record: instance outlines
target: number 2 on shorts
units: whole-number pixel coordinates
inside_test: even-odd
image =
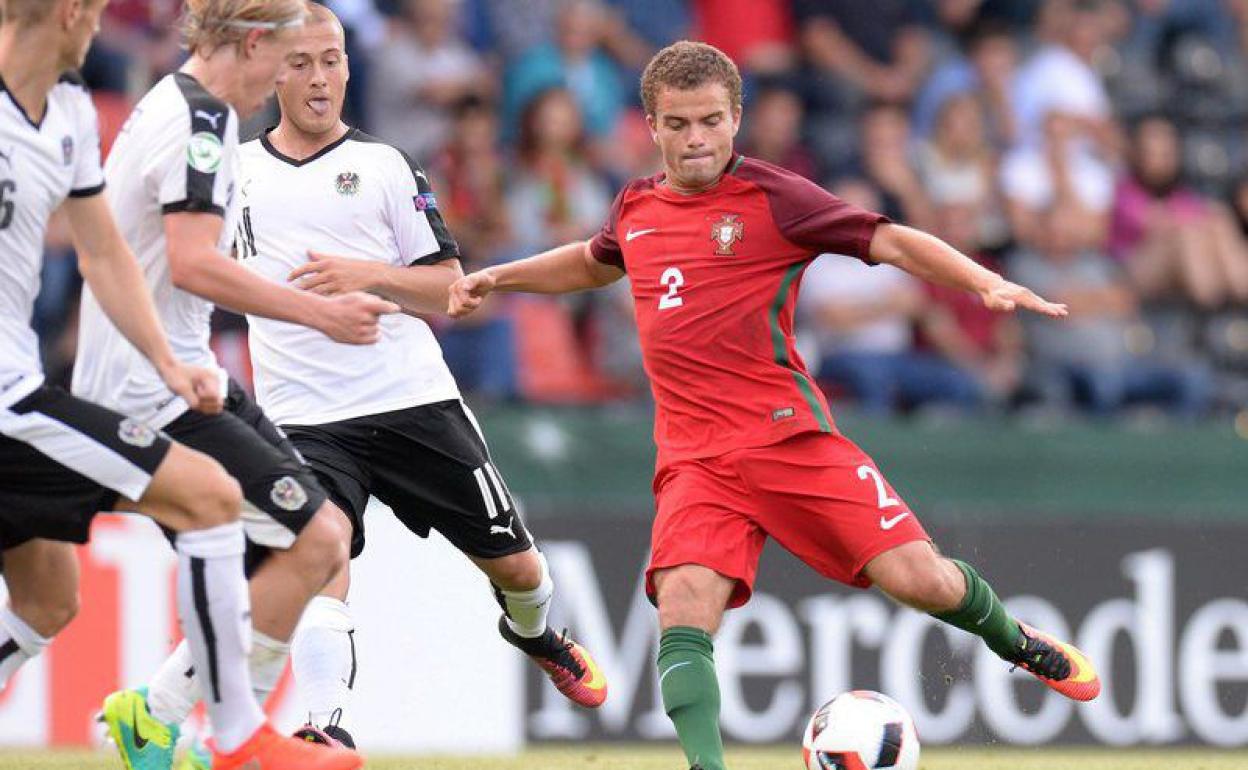
[[[881,510],[900,505],[900,501],[888,495],[883,478],[875,468],[869,465],[864,465],[858,466],[857,473],[859,479],[864,480],[871,478],[875,485],[878,497],[878,506]]]

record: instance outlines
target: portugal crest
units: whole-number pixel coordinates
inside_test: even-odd
[[[338,193],[345,196],[353,196],[358,193],[360,186],[360,178],[358,174],[354,172],[343,172],[338,175],[336,179],[335,186]]]
[[[716,243],[715,255],[735,255],[733,244],[744,239],[744,224],[737,214],[726,214],[713,224],[711,231],[711,240]]]

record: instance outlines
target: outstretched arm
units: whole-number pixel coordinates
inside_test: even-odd
[[[463,277],[451,286],[448,314],[456,318],[465,316],[477,309],[488,294],[495,291],[558,294],[603,287],[625,276],[624,270],[600,262],[593,255],[586,240],[565,245],[522,260],[495,266]]]
[[[1009,282],[996,273],[982,266],[936,237],[915,229],[895,224],[886,224],[878,226],[870,243],[869,257],[874,261],[892,265],[927,281],[972,292],[978,295],[987,308],[1005,313],[1020,308],[1055,318],[1065,317],[1068,313],[1066,305],[1048,302],[1024,286]]]

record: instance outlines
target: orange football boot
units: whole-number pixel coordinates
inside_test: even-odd
[[[365,761],[361,755],[347,749],[324,746],[280,735],[266,722],[250,739],[236,750],[228,754],[219,753],[209,739],[213,757],[212,770],[357,770],[363,767]]]
[[[565,697],[582,706],[595,709],[606,700],[608,689],[606,678],[588,652],[580,645],[568,638],[566,629],[560,636],[548,628],[543,636],[531,639],[519,636],[508,626],[506,616],[501,616],[499,623],[499,630],[504,639],[527,655],[546,672],[555,686]]]
[[[1019,622],[1019,624],[1027,643],[1012,662],[1031,673],[1050,688],[1067,697],[1079,701],[1091,701],[1101,693],[1101,683],[1095,668],[1085,655],[1073,645],[1061,641],[1050,635]]]

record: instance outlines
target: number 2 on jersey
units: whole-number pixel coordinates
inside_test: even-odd
[[[659,309],[664,310],[676,308],[683,305],[683,298],[677,295],[679,291],[685,284],[684,275],[678,267],[669,267],[661,274],[660,283],[668,289],[667,294],[660,298]]]

